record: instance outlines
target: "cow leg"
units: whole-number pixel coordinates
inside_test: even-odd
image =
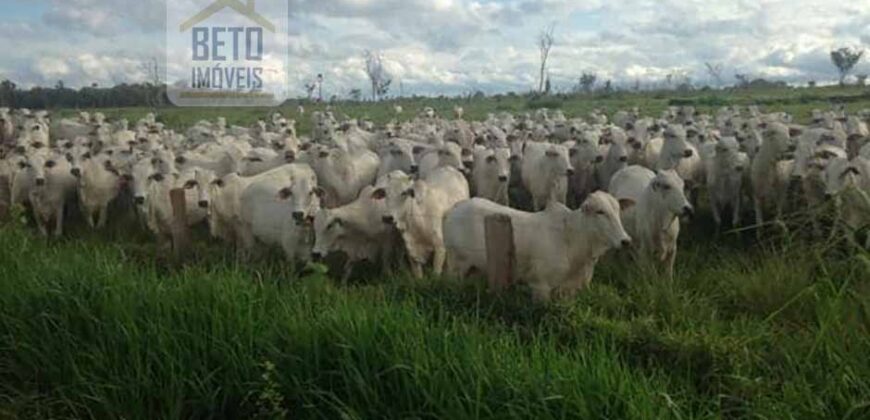
[[[757,195],[754,199],[754,208],[756,220],[756,230],[758,239],[761,239],[762,235],[761,229],[763,224],[762,203]]]
[[[341,280],[343,284],[347,284],[352,274],[354,265],[354,261],[352,259],[348,258],[345,263],[344,266],[343,271],[342,280]]]
[[[732,224],[733,228],[739,228],[741,224],[741,197],[737,196],[733,203],[733,207]]]
[[[55,216],[55,227],[54,236],[59,237],[63,234],[64,211],[64,206],[60,206],[56,211]]]
[[[445,261],[446,257],[446,249],[442,246],[436,246],[434,250],[433,263],[433,271],[436,276],[440,276],[442,274]]]
[[[239,230],[239,234],[240,246],[237,251],[239,257],[245,260],[249,260],[253,258],[254,250],[256,245],[256,241],[254,237],[252,232],[247,227],[243,227]]]
[[[715,224],[716,224],[716,236],[718,236],[720,232],[722,223],[720,208],[715,198],[711,192],[709,195],[709,200]]]
[[[551,295],[552,289],[549,284],[538,284],[531,286],[532,297],[535,302],[540,303],[548,303],[551,299]]]
[[[42,216],[36,213],[34,213],[35,219],[38,229],[43,236],[47,237],[50,235],[49,234],[46,221],[44,220]]]
[[[102,205],[99,212],[99,220],[97,224],[98,229],[102,229],[106,226],[107,222],[108,212],[108,203],[107,203],[103,205]]]
[[[667,277],[672,280],[674,277],[674,270],[676,255],[676,246],[674,248],[668,251],[665,256],[666,272]]]

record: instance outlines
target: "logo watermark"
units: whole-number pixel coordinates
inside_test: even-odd
[[[167,95],[172,103],[179,106],[277,106],[287,98],[289,61],[287,52],[289,9],[289,0],[184,0],[167,3],[166,49]]]

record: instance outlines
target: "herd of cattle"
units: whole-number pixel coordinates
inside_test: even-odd
[[[484,219],[494,214],[509,215],[514,231],[516,276],[529,284],[536,299],[547,300],[554,294],[570,296],[590,283],[597,260],[611,249],[629,247],[672,274],[681,222],[692,216],[702,191],[707,194],[715,224],[741,225],[745,208],[753,211],[757,226],[782,214],[786,202],[810,207],[833,199],[843,223],[856,231],[870,223],[870,110],[849,115],[841,108],[814,112],[810,125],[796,124],[787,113],[762,113],[756,108],[723,108],[711,115],[673,106],[657,118],[640,116],[637,109],[616,112],[611,118],[596,110],[585,118],[568,119],[559,111],[538,110],[527,114],[493,114],[483,121],[465,121],[458,107],[450,120],[427,107],[409,121],[376,126],[370,121],[334,117],[332,110],[311,113],[312,135],[297,136],[295,122],[275,113],[250,127],[228,126],[224,118],[199,122],[182,133],[166,128],[152,113],[131,125],[125,120],[109,121],[100,113],[53,121],[45,111],[0,109],[0,180],[4,181],[0,204],[28,208],[42,234],[62,235],[67,207],[78,204],[85,221],[94,228],[104,227],[113,208],[135,212],[164,246],[170,240],[173,222],[170,190],[185,189],[187,225],[207,223],[213,236],[235,245],[245,257],[265,247],[280,247],[293,262],[319,259],[337,251],[346,254],[345,278],[356,261],[373,260],[389,264],[405,258],[417,277],[430,262],[436,276],[445,268],[458,278],[487,270]],[[800,200],[786,200],[790,192],[798,191]]]

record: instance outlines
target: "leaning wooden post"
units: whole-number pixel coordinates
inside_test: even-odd
[[[189,236],[186,218],[186,190],[179,188],[170,190],[170,200],[173,211],[172,236],[174,257],[181,259],[188,248],[189,242]]]
[[[487,263],[488,282],[491,291],[496,292],[502,291],[512,284],[515,264],[515,251],[513,231],[510,216],[497,214],[488,216],[484,219],[485,227],[485,236]]]
[[[5,176],[0,176],[0,222],[4,222],[8,220],[10,211],[11,201],[11,190],[9,180],[9,178]]]

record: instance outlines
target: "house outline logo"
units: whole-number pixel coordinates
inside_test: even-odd
[[[256,0],[246,0],[246,4],[243,4],[241,0],[215,0],[213,3],[180,25],[180,32],[186,31],[217,13],[228,7],[240,14],[248,18],[270,32],[275,33],[275,26],[267,19],[255,11],[255,4]]]

